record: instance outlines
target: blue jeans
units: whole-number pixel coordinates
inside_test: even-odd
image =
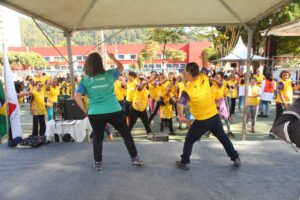
[[[259,110],[261,114],[263,114],[268,115],[269,109],[269,101],[260,100]],[[265,113],[264,111],[263,107],[264,108],[265,106]]]
[[[221,120],[219,115],[218,114],[206,120],[194,120],[194,121],[189,129],[185,139],[185,141],[183,149],[183,153],[181,156],[182,160],[180,161],[185,164],[190,163],[190,158],[193,146],[194,143],[202,137],[207,131],[211,131],[217,138],[222,144],[229,157],[230,157],[232,161],[239,157],[238,153],[234,148],[231,142],[226,134],[225,134]]]
[[[238,101],[238,108],[240,111],[243,105],[244,107],[244,101],[245,97],[243,96],[239,96],[238,99],[239,103]]]

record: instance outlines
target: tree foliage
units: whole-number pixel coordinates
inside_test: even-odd
[[[173,62],[180,61],[184,61],[186,58],[186,53],[184,51],[180,50],[173,49],[171,48],[167,48],[165,52],[166,52],[166,59],[172,60]]]
[[[145,42],[145,44],[144,48],[141,52],[141,56],[143,57],[145,61],[151,61],[153,64],[153,59],[156,57],[159,46],[158,43],[152,40],[149,40]]]
[[[23,52],[16,52],[10,51],[12,52],[8,52],[8,57],[10,65],[13,70],[16,69],[20,69],[25,70],[29,68],[29,67],[33,68],[38,67],[42,67],[42,68],[46,67],[46,64],[41,55],[38,54],[33,52],[27,52],[29,53]],[[2,60],[3,56],[4,55],[0,54],[0,65],[3,66]]]

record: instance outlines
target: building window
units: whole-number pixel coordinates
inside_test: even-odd
[[[55,70],[60,70],[60,66],[55,66]]]
[[[148,65],[146,64],[144,64],[144,68],[148,68]]]
[[[155,68],[159,68],[160,69],[162,65],[163,64],[155,64]]]
[[[49,56],[45,56],[44,59],[46,61],[50,61],[50,57]]]
[[[81,56],[76,56],[76,60],[81,61],[83,60],[83,57]]]
[[[167,66],[166,64],[167,68],[172,68],[172,64],[167,64]]]
[[[61,66],[61,70],[66,70],[67,68],[67,66]]]
[[[120,60],[124,60],[124,55],[120,54],[118,56],[119,61]]]
[[[154,68],[154,64],[148,64],[148,66],[151,70],[152,69]]]
[[[136,59],[136,55],[135,54],[131,54],[130,57],[131,60],[135,60]]]
[[[186,64],[180,64],[180,68],[185,68],[186,66]]]
[[[54,61],[59,61],[60,57],[59,56],[55,56],[54,59]]]
[[[179,64],[173,64],[173,67],[177,69],[178,67],[179,69]]]
[[[77,70],[82,70],[83,68],[83,66],[77,66]]]
[[[84,62],[87,58],[87,56],[83,56],[83,57]]]

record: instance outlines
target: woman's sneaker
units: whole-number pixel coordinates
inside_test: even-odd
[[[137,156],[132,158],[131,157],[131,161],[132,165],[139,166],[141,166],[145,163]]]
[[[234,163],[234,167],[238,168],[239,166],[240,168],[241,162],[239,158],[237,158],[233,161]]]
[[[185,164],[183,163],[179,160],[177,160],[176,163],[177,168],[182,169],[180,170],[185,170],[185,171],[189,170],[189,168],[188,164]]]
[[[102,169],[102,162],[95,162],[95,170],[97,171],[101,171]]]

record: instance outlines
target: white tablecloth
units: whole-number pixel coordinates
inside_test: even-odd
[[[57,121],[51,120],[47,122],[46,127],[46,134],[47,138],[54,135],[55,134],[70,134],[74,140],[78,142],[82,142],[85,138],[85,137],[90,135],[92,131],[92,128],[87,117],[85,119],[81,120],[75,120]]]

